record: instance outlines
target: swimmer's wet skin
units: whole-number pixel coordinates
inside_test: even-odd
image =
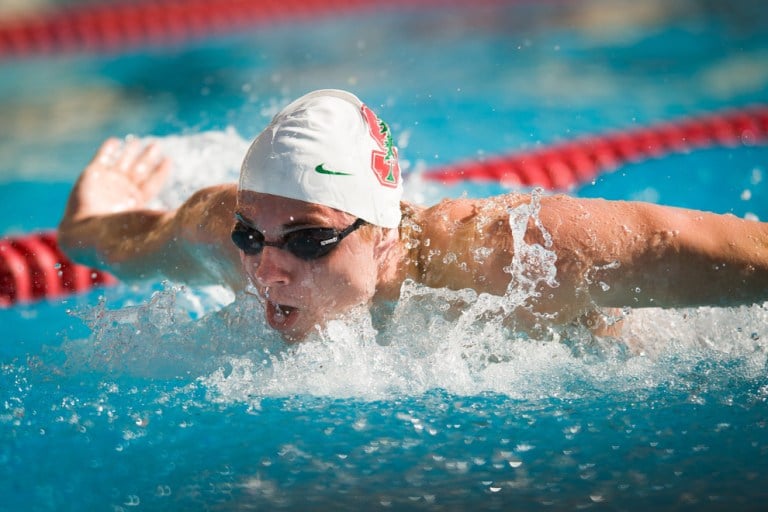
[[[158,192],[170,165],[154,148],[108,140],[76,182],[59,229],[60,243],[76,261],[109,269],[123,280],[164,277],[193,284],[224,284],[237,291],[252,287],[263,300],[267,323],[289,340],[299,340],[356,306],[396,300],[406,279],[432,287],[505,295],[518,278],[509,272],[516,254],[520,273],[535,272],[537,263],[517,255],[509,213],[525,205],[537,204],[517,236],[526,244],[539,244],[555,255],[556,279],[537,284],[524,308],[512,312],[521,328],[531,323],[567,324],[592,315],[602,307],[672,307],[753,303],[768,300],[768,229],[765,224],[733,217],[644,203],[511,194],[491,198],[445,200],[429,208],[402,203],[402,178],[389,127],[355,96],[344,91],[324,90],[311,93],[286,106],[253,142],[244,159],[238,184],[223,184],[198,191],[176,210],[151,211],[145,205]]]

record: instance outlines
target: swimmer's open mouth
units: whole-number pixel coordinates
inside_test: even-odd
[[[297,310],[297,308],[291,306],[280,304],[275,303],[271,303],[275,309],[277,315],[285,317],[289,317],[293,312]]]
[[[293,325],[298,317],[298,308],[283,304],[279,304],[270,300],[266,300],[266,318],[269,325],[273,328],[281,330],[289,328]]]

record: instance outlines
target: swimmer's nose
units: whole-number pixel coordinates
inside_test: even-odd
[[[267,246],[263,248],[262,252],[257,257],[247,258],[248,271],[252,278],[259,284],[263,286],[267,286],[284,285],[290,283],[290,275],[286,263],[286,256],[284,252],[276,248]]]

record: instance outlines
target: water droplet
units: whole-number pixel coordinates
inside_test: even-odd
[[[158,485],[156,489],[156,495],[162,497],[169,496],[172,494],[170,486],[166,485]]]

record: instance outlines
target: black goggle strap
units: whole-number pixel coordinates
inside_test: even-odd
[[[330,243],[337,243],[350,234],[359,228],[366,224],[366,221],[358,217],[353,224],[342,230],[336,235],[332,238],[321,242],[320,244],[324,246]]]

